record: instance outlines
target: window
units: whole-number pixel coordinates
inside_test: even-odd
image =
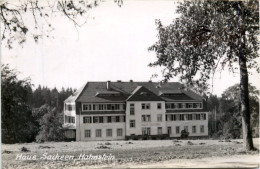
[[[71,116],[66,116],[65,114],[65,123],[75,123],[75,117]]]
[[[200,120],[200,114],[196,114],[196,120]]]
[[[67,105],[67,110],[70,111],[72,111],[73,110],[72,105],[67,104],[69,105]]]
[[[76,120],[73,118],[75,117],[70,116],[69,115],[70,119],[69,123],[75,123],[72,121]],[[74,120],[73,120],[73,119],[74,119]]]
[[[142,122],[150,122],[151,120],[151,115],[142,115]]]
[[[116,116],[116,122],[120,122],[120,116]]]
[[[176,134],[179,134],[180,132],[180,127],[178,126],[176,126]]]
[[[188,126],[184,126],[184,129],[187,133],[188,131]]]
[[[135,120],[130,120],[130,128],[135,128]]]
[[[134,115],[135,113],[135,111],[134,104],[130,104],[130,115]]]
[[[176,121],[177,119],[177,115],[175,115],[177,114],[173,115],[173,120]]]
[[[91,104],[83,104],[83,111],[91,110]]]
[[[192,133],[196,133],[196,126],[192,126]]]
[[[92,123],[92,118],[89,116],[85,116],[87,117],[83,117],[83,123]]]
[[[142,130],[142,135],[150,135],[151,131],[150,127],[143,127]]]
[[[188,114],[188,120],[192,120],[192,114]]]
[[[96,137],[102,137],[102,130],[100,129],[96,129]]]
[[[103,116],[99,116],[99,123],[103,123]]]
[[[142,105],[142,109],[150,109],[150,103],[143,103]]]
[[[99,123],[99,117],[98,116],[94,116],[93,119],[93,123]]]
[[[106,129],[106,136],[108,137],[112,137],[112,129]]]
[[[167,127],[167,131],[168,135],[171,135],[172,131],[171,129],[173,129],[171,127]]]
[[[201,108],[201,103],[194,103],[193,106],[195,108]]]
[[[184,121],[184,114],[180,114],[180,120],[183,121]]]
[[[117,131],[117,136],[123,136],[123,129],[122,128],[118,128]]]
[[[158,135],[162,135],[162,127],[158,127],[157,129]]]
[[[165,107],[166,105],[166,109],[170,109],[171,108],[171,104],[167,103],[166,103]]]
[[[160,122],[162,121],[162,114],[157,114],[157,121]]]
[[[175,109],[176,105],[173,103],[166,103],[166,109]]]
[[[204,112],[202,115],[201,113],[201,118],[202,120],[206,120],[206,114]]]
[[[200,133],[204,133],[204,125],[201,125],[200,128]]]
[[[91,136],[91,130],[85,130],[85,137],[90,138]]]
[[[107,122],[110,123],[112,122],[112,117],[110,116],[107,117]]]
[[[187,103],[186,106],[188,108],[193,108],[193,104],[191,103]]]
[[[178,106],[178,108],[183,108],[182,103],[179,103]]]
[[[157,109],[162,109],[162,104],[161,103],[157,103]]]

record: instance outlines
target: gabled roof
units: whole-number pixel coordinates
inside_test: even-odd
[[[87,85],[87,83],[84,85],[75,92],[64,101],[65,103],[69,103],[77,101],[76,100],[85,88]]]
[[[202,101],[203,98],[199,95],[191,91],[187,91],[181,90],[182,84],[181,84],[177,82],[169,82],[160,86],[160,84],[155,82],[110,82],[110,90],[107,90],[107,82],[88,82],[88,83],[78,90],[74,97],[73,95],[64,101],[92,102],[106,103],[107,102],[125,102],[127,99],[132,98],[132,99],[135,97],[129,97],[134,94],[143,87],[142,91],[143,90],[149,90],[146,92],[153,93],[156,97],[157,100],[159,96],[160,100],[170,101],[174,101],[174,98],[165,97],[161,96],[160,95],[164,93],[170,93],[168,92],[179,94],[183,94],[184,99],[190,100],[192,99],[198,101]],[[99,92],[108,93],[121,93],[116,96],[103,96],[95,95]]]
[[[142,86],[138,86],[132,93],[127,100],[128,101],[165,101],[162,98],[153,93],[153,92]]]

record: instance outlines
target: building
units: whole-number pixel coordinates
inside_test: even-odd
[[[169,137],[174,138],[180,137],[182,129],[188,131],[190,136],[197,137],[208,136],[208,112],[206,108],[205,100],[197,94],[189,90],[182,90],[182,85],[177,82],[171,82],[164,84],[150,82],[135,82],[131,80],[130,82],[123,82],[119,81],[115,82],[89,82],[64,101],[64,124],[65,134],[68,139],[79,141],[102,140],[146,139],[155,139]]]

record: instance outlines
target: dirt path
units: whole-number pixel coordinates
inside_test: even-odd
[[[91,166],[91,168],[105,168],[109,167],[116,168],[259,168],[259,162],[260,160],[258,155],[233,155],[235,156],[225,157],[216,157],[197,159],[175,159],[167,161],[154,163],[136,164],[138,163],[129,163],[121,165],[113,165]]]

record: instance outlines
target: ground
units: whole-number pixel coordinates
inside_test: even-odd
[[[214,167],[218,168],[223,167],[227,168],[234,167],[236,168],[241,167],[259,167],[259,150],[247,152],[243,150],[242,140],[167,140],[153,140],[141,141],[113,141],[79,142],[59,142],[39,143],[17,144],[2,144],[2,168],[99,168],[104,167],[127,168],[155,168],[162,167],[169,168]],[[86,157],[99,157],[96,155],[100,155],[104,156],[105,153],[107,160],[90,160]],[[254,140],[255,147],[259,148],[259,140],[258,138]],[[64,159],[66,154],[67,161]],[[84,158],[81,157],[85,154]],[[62,160],[62,155],[64,155]]]

